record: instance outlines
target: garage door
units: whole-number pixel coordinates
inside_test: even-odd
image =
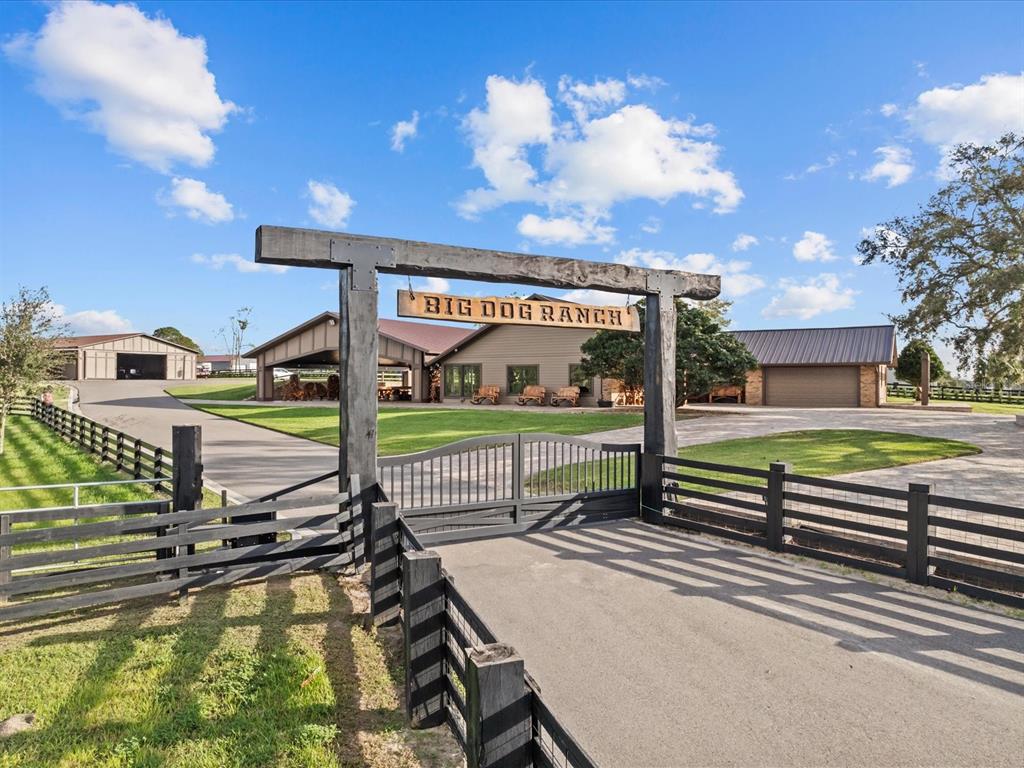
[[[765,369],[765,401],[767,405],[798,407],[855,407],[859,405],[859,369],[855,367],[770,367]]]

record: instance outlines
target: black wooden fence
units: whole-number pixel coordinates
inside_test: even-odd
[[[286,501],[257,502],[222,508],[169,511],[169,501],[151,501],[0,513],[0,622],[119,602],[126,599],[176,593],[182,596],[188,589],[302,570],[351,565],[361,553],[360,531],[352,525],[353,510],[360,510],[360,500],[346,493]],[[72,518],[81,522],[76,525],[61,524]]]
[[[540,688],[526,672],[523,659],[499,640],[457,588],[453,577],[442,568],[440,555],[424,550],[424,544],[391,502],[372,504],[370,563],[371,614],[376,625],[401,620],[405,652],[405,706],[411,723],[419,728],[447,725],[465,752],[469,768],[524,768],[531,766],[567,768],[590,768],[597,765],[544,702]]]
[[[793,474],[784,463],[774,463],[764,470],[660,456],[663,496],[662,509],[643,509],[648,522],[676,526],[730,538],[765,547],[905,579],[1024,608],[1024,508],[932,494],[929,485],[911,483],[906,490]]]
[[[990,388],[937,385],[932,385],[929,389],[930,399],[955,401],[999,403],[1024,405],[1024,390],[1018,389],[1005,389],[999,390]],[[912,398],[916,397],[917,387],[903,384],[888,384],[887,389],[887,395]]]
[[[90,419],[82,415],[54,405],[45,405],[37,399],[25,399],[17,404],[14,414],[29,415],[69,441],[106,463],[137,478],[170,479],[173,471],[173,457],[170,451]],[[157,490],[165,490],[160,485]]]
[[[385,496],[398,506],[404,519],[425,544],[636,516],[639,502],[639,486],[635,471],[639,465],[640,445],[600,443],[579,438],[543,433],[515,433],[467,439],[424,452],[378,458],[380,485]]]

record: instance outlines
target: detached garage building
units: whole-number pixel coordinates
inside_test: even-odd
[[[836,328],[746,331],[733,331],[758,361],[759,367],[748,374],[745,391],[746,404],[797,407],[877,407],[885,402],[887,369],[896,364],[895,328],[890,325]]]
[[[59,340],[56,347],[66,354],[62,378],[73,380],[102,379],[106,380],[125,379],[155,379],[186,380],[195,379],[197,353],[192,349],[142,333],[118,334],[71,337]]]

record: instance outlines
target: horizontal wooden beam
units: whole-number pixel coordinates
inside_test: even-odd
[[[715,298],[720,292],[720,276],[714,275],[642,268],[620,264],[527,254],[315,230],[264,225],[256,229],[256,263],[331,268],[375,266],[378,272],[529,285],[565,289],[597,289],[616,293],[644,295],[662,293],[702,300]]]

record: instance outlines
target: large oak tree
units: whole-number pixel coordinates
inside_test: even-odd
[[[950,180],[912,217],[897,217],[878,226],[872,236],[864,239],[857,247],[864,264],[879,262],[892,266],[898,279],[905,311],[891,318],[905,336],[916,338],[943,335],[953,348],[962,371],[972,371],[977,381],[997,384],[1024,379],[1024,147],[1024,139],[1011,133],[989,146],[959,145],[951,154],[948,166]]]

